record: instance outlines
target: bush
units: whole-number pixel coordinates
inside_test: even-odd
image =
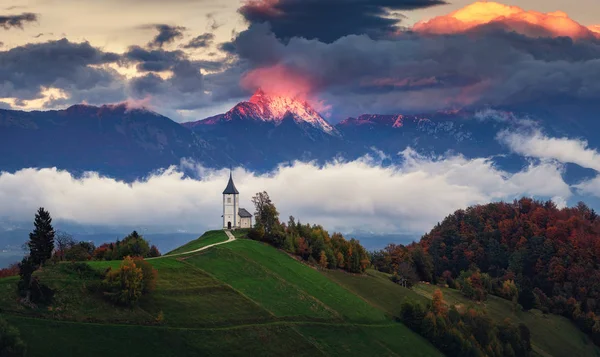
[[[26,303],[46,304],[50,304],[54,295],[54,291],[47,286],[41,283],[37,277],[33,277],[33,274],[37,268],[33,260],[26,256],[19,265],[20,272],[19,270],[20,279],[18,283],[18,291],[20,296],[24,298]]]
[[[26,347],[23,341],[21,340],[19,332],[16,328],[9,325],[4,319],[0,317],[0,356],[12,357],[23,356],[25,355]]]
[[[147,294],[153,291],[156,287],[156,282],[158,274],[157,270],[153,268],[151,264],[141,258],[134,258],[135,265],[142,269],[142,276],[143,276],[142,280],[143,284],[142,291],[143,294]]]
[[[101,276],[99,272],[94,269],[86,263],[82,262],[72,262],[63,265],[63,269],[68,272],[76,273],[83,278],[96,278],[100,275]]]
[[[91,260],[91,255],[89,250],[87,246],[82,244],[76,244],[64,252],[64,256],[67,261],[86,261]]]
[[[2,269],[0,269],[0,278],[15,276],[19,275],[19,264],[17,263],[13,264],[12,263],[9,267]]]
[[[119,305],[134,306],[144,294],[151,292],[154,288],[156,283],[157,274],[156,270],[151,267],[151,265],[140,258],[136,259],[129,257],[125,257],[119,269],[115,270],[109,269],[106,274],[103,284],[104,293],[110,300]]]

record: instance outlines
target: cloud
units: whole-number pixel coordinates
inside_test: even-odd
[[[198,36],[189,41],[189,42],[183,47],[188,49],[192,48],[196,49],[197,48],[206,48],[210,46],[213,42],[215,37],[215,35],[211,33],[205,33],[203,34]]]
[[[539,130],[534,130],[533,133],[503,131],[498,134],[498,140],[508,146],[510,150],[520,155],[541,159],[550,160],[557,160],[564,163],[573,163],[585,168],[593,169],[600,172],[600,153],[595,149],[589,148],[587,141],[579,139],[561,138],[548,137]]]
[[[566,200],[571,196],[570,188],[561,178],[561,165],[549,163],[528,166],[521,171],[513,174],[496,169],[491,160],[483,158],[469,160],[461,156],[423,157],[408,149],[401,153],[404,163],[384,168],[368,156],[352,162],[332,162],[323,166],[298,162],[264,174],[253,173],[240,168],[234,170],[234,178],[241,195],[241,206],[253,211],[249,198],[256,192],[266,190],[274,200],[284,220],[291,214],[305,222],[324,224],[327,228],[341,231],[366,230],[376,232],[402,232],[423,233],[454,210],[475,204],[504,199],[509,200],[525,195]],[[189,162],[183,162],[181,169],[173,168],[151,175],[147,179],[129,184],[90,173],[78,178],[65,171],[53,169],[25,169],[12,173],[0,173],[0,196],[12,205],[0,206],[0,217],[16,220],[29,220],[37,207],[43,206],[49,209],[55,219],[89,225],[157,227],[192,230],[215,228],[220,226],[221,193],[226,183],[228,171],[207,169]],[[181,170],[196,172],[193,178],[184,176]]]
[[[120,74],[105,65],[118,62],[121,57],[117,54],[104,52],[92,46],[87,42],[75,43],[65,39],[16,47],[0,52],[0,98],[16,98],[21,101],[38,99],[43,98],[43,92],[49,88],[54,88],[68,94],[69,97],[74,96],[73,100],[85,100],[91,103],[103,102],[108,98],[125,100],[124,88]]]
[[[174,42],[175,40],[183,37],[183,32],[187,29],[182,26],[173,26],[165,24],[156,24],[144,26],[144,28],[151,28],[157,30],[159,33],[148,44],[148,46],[162,48],[166,44]]]
[[[18,28],[23,29],[24,23],[36,22],[38,19],[38,15],[33,13],[23,13],[19,15],[0,15],[0,25],[3,29],[8,30],[12,28]]]
[[[574,41],[569,38],[533,38],[500,30],[474,33],[432,36],[406,32],[392,38],[374,39],[364,35],[343,37],[331,43],[293,37],[286,42],[280,41],[267,25],[252,25],[248,30],[241,32],[227,48],[238,56],[240,65],[247,66],[249,71],[258,70],[264,73],[278,73],[267,68],[284,68],[312,85],[311,91],[333,107],[332,117],[336,120],[367,113],[391,114],[410,113],[469,106],[506,106],[557,98],[580,100],[600,100],[600,42],[589,40]]]
[[[584,26],[571,19],[567,14],[561,11],[549,13],[542,13],[535,11],[527,11],[515,6],[509,6],[494,2],[477,2],[464,8],[443,16],[438,17],[415,24],[414,30],[423,33],[440,34],[463,33],[482,26],[511,30],[528,36],[537,37],[550,36],[554,37],[566,36],[576,39],[596,37],[594,29]]]
[[[396,32],[402,17],[392,15],[393,11],[411,10],[429,7],[446,3],[441,0],[355,0],[351,1],[341,0],[249,0],[238,10],[250,24],[269,23],[277,37],[284,39],[295,37],[311,39],[317,39],[323,42],[330,43],[344,36],[354,34],[367,34],[377,37]]]

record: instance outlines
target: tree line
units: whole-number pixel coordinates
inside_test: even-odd
[[[419,303],[404,302],[401,307],[400,319],[405,325],[423,336],[444,353],[449,356],[476,357],[484,356],[497,357],[528,357],[531,350],[531,335],[529,329],[523,324],[516,325],[507,320],[500,324],[496,323],[484,313],[471,309],[462,312],[452,305],[449,309],[444,299],[441,290],[437,289],[434,293],[430,304],[425,307]]]
[[[318,225],[303,224],[291,215],[287,223],[280,222],[279,213],[267,192],[259,192],[251,199],[255,206],[255,225],[249,232],[247,236],[251,239],[265,242],[296,256],[316,266],[331,269],[342,269],[354,273],[363,273],[370,264],[370,259],[368,253],[358,240],[354,239],[347,240],[341,233],[334,233],[330,235],[322,226]]]
[[[420,280],[447,285],[460,290],[465,296],[478,301],[485,300],[490,293],[512,301],[514,308],[538,309],[545,313],[553,313],[569,317],[600,346],[600,221],[595,211],[581,202],[576,207],[559,209],[552,201],[537,201],[526,197],[509,203],[504,202],[473,206],[465,210],[458,210],[438,224],[417,243],[406,245],[390,245],[372,255],[372,263],[375,268],[412,281]]]

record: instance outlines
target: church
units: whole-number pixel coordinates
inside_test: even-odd
[[[231,172],[227,186],[223,192],[223,228],[226,229],[251,228],[252,224],[252,214],[243,208],[239,208],[239,193],[234,184]]]

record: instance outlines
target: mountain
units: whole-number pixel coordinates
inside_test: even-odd
[[[239,103],[226,113],[195,122],[184,123],[183,126],[192,130],[215,147],[219,148],[235,159],[237,163],[254,170],[268,170],[283,162],[316,160],[320,161],[332,158],[339,153],[343,153],[344,141],[338,131],[310,106],[307,102],[287,97],[268,95],[259,90],[246,102]]]
[[[32,112],[0,110],[0,151],[10,153],[12,155],[0,155],[0,170],[12,171],[27,167],[55,167],[77,173],[93,171],[125,179],[133,179],[146,175],[151,171],[179,163],[181,158],[192,157],[211,165],[227,162],[227,158],[212,156],[220,153],[209,144],[184,127],[163,116],[145,109],[131,109],[124,105],[107,105],[99,107],[77,105],[64,110],[42,112],[38,111]]]
[[[179,164],[182,159],[190,159],[210,168],[241,166],[256,172],[266,172],[281,164],[296,161],[314,161],[320,164],[338,158],[352,160],[377,152],[382,164],[401,161],[403,156],[397,154],[409,147],[423,155],[441,155],[449,152],[463,155],[468,158],[493,157],[498,167],[510,171],[526,166],[526,158],[511,153],[496,137],[501,130],[522,131],[524,123],[534,126],[550,136],[586,139],[592,148],[600,147],[600,139],[588,134],[600,128],[595,116],[600,109],[597,103],[586,103],[567,98],[534,103],[524,103],[505,108],[475,108],[416,114],[366,114],[353,118],[346,118],[333,126],[305,101],[282,96],[273,96],[258,90],[248,101],[237,104],[228,112],[198,121],[180,124],[149,110],[129,108],[125,105],[107,105],[99,107],[80,105],[57,111],[35,112],[0,110],[0,150],[12,154],[0,156],[0,171],[14,171],[28,167],[56,167],[80,174],[85,171],[95,171],[131,182],[155,170]],[[569,165],[568,182],[574,182],[590,175],[589,170]]]
[[[269,95],[260,89],[246,102],[242,102],[238,104],[227,113],[196,122],[184,123],[184,126],[191,128],[203,125],[214,125],[225,122],[234,121],[252,121],[270,123],[279,126],[287,120],[291,120],[298,125],[303,126],[307,125],[329,134],[336,135],[335,129],[316,111],[305,101],[283,96]]]

